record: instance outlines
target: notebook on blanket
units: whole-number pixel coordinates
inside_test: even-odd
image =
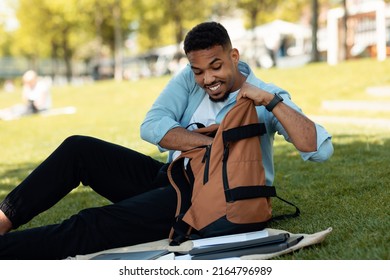
[[[99,254],[91,258],[91,260],[155,260],[165,255],[171,253],[167,250],[152,250],[148,251],[144,251],[126,252],[121,252],[105,253]]]
[[[290,237],[290,234],[286,233],[279,233],[281,234],[272,235],[265,237],[245,241],[233,242],[218,244],[214,244],[196,247],[193,247],[187,254],[175,256],[177,260],[210,260],[232,258],[239,258],[246,255],[262,254],[279,252],[298,244],[303,238],[303,236]]]

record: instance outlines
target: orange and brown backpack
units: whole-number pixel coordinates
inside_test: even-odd
[[[199,128],[194,131],[215,137],[211,145],[198,147],[184,152],[168,166],[168,179],[177,192],[178,200],[176,215],[176,221],[172,228],[170,236],[172,246],[178,244],[188,239],[193,239],[201,237],[208,237],[259,230],[264,229],[272,217],[271,197],[276,197],[276,191],[274,186],[266,186],[260,143],[260,136],[266,133],[265,123],[259,123],[255,107],[252,100],[243,97],[239,94],[237,98],[237,102],[226,115],[220,125],[215,124],[208,127]],[[294,206],[296,210],[295,214],[285,216],[299,216],[299,210],[296,206],[278,197],[282,200]],[[188,163],[184,164],[187,157]]]

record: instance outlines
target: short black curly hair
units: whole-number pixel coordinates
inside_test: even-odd
[[[204,22],[199,24],[189,31],[185,38],[184,43],[184,50],[186,54],[192,51],[208,49],[215,46],[219,45],[226,49],[232,47],[231,41],[227,31],[220,23],[214,22]]]

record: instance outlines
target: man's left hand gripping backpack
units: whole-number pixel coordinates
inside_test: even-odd
[[[237,98],[237,102],[226,115],[220,124],[194,130],[194,131],[215,137],[211,145],[198,147],[184,152],[168,166],[168,178],[177,192],[178,200],[176,215],[176,221],[172,228],[170,236],[171,245],[179,244],[188,239],[203,237],[209,237],[264,229],[272,216],[271,197],[276,197],[275,186],[266,186],[260,143],[260,136],[266,133],[265,123],[259,123],[255,107],[252,100],[243,97],[239,94]],[[184,164],[185,157],[189,159],[188,164]],[[300,215],[297,207],[294,215]]]

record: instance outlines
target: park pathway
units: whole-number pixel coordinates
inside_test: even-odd
[[[351,125],[357,126],[372,127],[390,129],[390,118],[372,118],[364,116],[364,112],[372,111],[379,112],[390,113],[390,86],[383,86],[379,87],[371,87],[366,90],[367,94],[371,96],[373,99],[368,101],[366,100],[362,101],[358,100],[346,100],[324,101],[321,108],[332,113],[325,116],[313,115],[309,117],[314,121],[320,123],[331,123]],[[337,112],[341,112],[339,111],[361,112],[361,117],[353,117],[337,116]]]

